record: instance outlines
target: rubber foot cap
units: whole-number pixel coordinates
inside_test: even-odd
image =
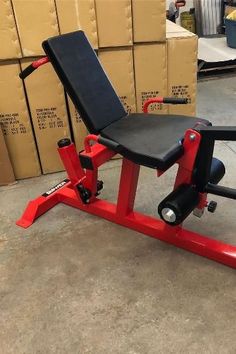
[[[59,148],[66,147],[64,146],[69,146],[71,144],[71,140],[68,138],[64,138],[60,140],[59,139],[58,143],[57,143]]]

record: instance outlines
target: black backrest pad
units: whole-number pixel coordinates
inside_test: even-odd
[[[99,131],[112,123],[127,115],[118,97],[104,71],[99,61],[95,52],[88,41],[83,31],[78,31],[47,39],[42,45],[65,89],[71,98],[75,106],[88,129],[92,133],[99,133]]]

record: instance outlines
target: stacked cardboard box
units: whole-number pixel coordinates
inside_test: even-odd
[[[152,104],[149,109],[150,113],[167,114],[181,114],[194,116],[196,112],[196,96],[197,74],[197,36],[181,27],[169,21],[166,21],[166,40],[162,42],[158,41],[134,44],[134,58],[135,80],[137,103],[137,111],[141,112],[146,99],[158,96],[181,97],[188,97],[188,105],[172,105]]]
[[[121,0],[96,0],[96,5],[99,51],[99,58],[110,78],[112,83],[121,99],[128,112],[132,112],[141,111],[143,102],[146,98],[165,93],[167,89],[165,49],[166,27],[165,0]],[[163,55],[159,64],[159,54]],[[159,82],[160,77],[165,80]],[[164,70],[160,74],[159,70]]]
[[[132,3],[131,0],[113,0],[95,0],[97,17],[98,39],[99,47],[98,56],[110,80],[127,112],[132,113],[136,112],[135,79],[134,74],[133,45],[132,7]],[[116,155],[115,158],[120,157]]]
[[[0,66],[0,83],[1,87],[0,94],[0,120],[11,160],[16,178],[25,178],[40,175],[41,172],[31,123],[25,97],[23,85],[18,76],[20,69],[19,63],[16,61],[9,61],[7,62],[2,62]]]
[[[100,49],[98,55],[101,63],[111,81],[123,104],[127,112],[132,113],[136,112],[135,90],[134,83],[133,60],[133,55],[132,48],[128,47],[121,48],[116,48]]]
[[[161,96],[165,96],[167,91],[167,72],[166,49],[166,2],[162,0],[158,1],[152,0],[148,1],[142,0],[132,0],[133,30],[134,44],[133,48],[134,58],[135,84],[136,92],[137,111],[142,112],[143,105],[146,100],[153,97]],[[152,113],[167,113],[167,107],[159,104],[152,104],[148,110]]]
[[[9,0],[0,1],[0,61],[0,123],[9,154],[9,158],[12,164],[16,178],[24,178],[39,175],[41,172],[32,127],[25,97],[23,84],[18,77],[20,70],[19,61],[15,59],[22,58],[22,54],[11,1]],[[6,158],[2,163],[6,166]],[[9,171],[11,180],[13,174]],[[1,146],[3,143],[3,139],[1,139]],[[1,152],[2,157],[3,159],[3,150]]]
[[[71,102],[67,102],[64,90],[57,77],[50,65],[41,68],[22,83],[18,76],[19,72],[33,61],[44,54],[41,44],[44,39],[52,36],[83,28],[95,49],[98,46],[94,0],[45,0],[41,1],[29,0],[5,0],[0,2],[0,41],[2,45],[0,49],[0,60],[9,60],[0,62],[1,81],[0,106],[0,117],[13,166],[16,178],[24,178],[38,175],[42,172],[47,173],[62,170],[63,168],[57,152],[57,141],[64,136],[73,136],[78,150],[82,148],[83,138],[87,132],[79,116]]]
[[[188,105],[170,105],[168,110],[169,114],[181,114],[195,116],[196,114],[196,103],[197,81],[197,57],[198,39],[196,35],[173,23],[168,21],[167,24],[167,56],[168,78],[168,96],[173,97],[184,97],[188,98]]]
[[[61,170],[63,168],[57,154],[57,141],[64,136],[71,137],[79,151],[83,149],[83,143],[87,130],[73,104],[66,94],[56,75],[49,64],[36,71],[22,83],[18,76],[19,71],[23,69],[35,59],[44,55],[41,45],[43,39],[83,28],[120,98],[128,112],[141,112],[145,100],[151,97],[168,96],[189,97],[189,105],[168,107],[156,104],[150,106],[150,113],[195,114],[197,37],[180,27],[166,21],[166,0],[23,0],[5,0],[0,2],[0,80],[1,84],[0,97],[0,121],[3,125],[3,131],[16,178],[24,178]]]
[[[0,59],[21,58],[21,52],[19,40],[16,27],[12,6],[10,0],[5,0],[0,2],[0,37],[1,41],[0,52]]]
[[[12,166],[7,148],[2,129],[0,124],[0,186],[3,185],[5,185],[13,183],[15,180],[15,178]]]
[[[42,170],[43,174],[62,170],[63,167],[57,153],[57,142],[61,137],[70,136],[69,124],[66,106],[64,90],[52,68],[50,65],[46,65],[25,80],[26,97],[27,97],[31,117]],[[24,59],[20,60],[22,70],[44,53],[41,44],[44,39],[52,36],[59,35],[59,25],[57,19],[57,14],[54,0],[35,1],[31,0],[24,1],[12,0],[22,51]],[[29,60],[24,58],[30,57]]]

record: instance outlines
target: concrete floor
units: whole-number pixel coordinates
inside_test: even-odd
[[[37,196],[62,179],[64,174],[60,173],[22,181],[11,187],[0,188],[0,214],[1,218],[0,237],[0,353],[63,353],[124,354],[189,353],[236,354],[236,274],[234,270],[110,223],[60,204],[37,221],[30,229],[24,230],[15,226],[14,222],[20,215],[29,199]],[[211,120],[216,124],[235,124],[236,100],[236,77],[199,83],[198,115]],[[207,214],[200,220],[190,216],[186,224],[191,228],[235,244],[236,219],[235,214],[235,202],[222,199],[215,215]],[[142,168],[136,209],[155,215],[159,201],[171,190],[173,170],[157,181],[154,171]],[[236,143],[218,143],[215,155],[224,160],[229,171],[224,180],[225,185],[236,186],[236,172],[235,167]],[[100,176],[105,182],[103,197],[114,201],[116,195],[120,161],[114,161],[101,171]]]

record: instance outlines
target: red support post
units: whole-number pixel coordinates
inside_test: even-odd
[[[177,174],[174,188],[176,189],[179,185],[184,184],[189,184],[192,182],[192,178],[194,166],[198,151],[201,140],[201,135],[197,132],[194,130],[190,129],[186,131],[183,144],[184,153],[183,158],[182,156],[178,162],[179,166],[179,168]]]
[[[116,155],[116,152],[115,152],[104,146],[101,144],[97,143],[94,145],[90,146],[90,152],[88,152],[84,151],[80,152],[80,156],[83,157],[87,157],[91,159],[93,163],[93,166],[97,168],[102,165],[106,162],[110,160],[112,157]]]
[[[121,216],[125,216],[129,214],[129,213],[133,211],[134,204],[137,187],[140,168],[140,166],[135,164],[132,162],[124,158],[123,160],[121,174],[119,189],[117,205],[117,215]]]
[[[70,145],[58,148],[58,151],[64,166],[72,185],[76,185],[77,184],[85,177],[85,173],[81,166],[78,155],[76,151],[75,145],[72,142]]]
[[[96,195],[97,191],[98,172],[98,171],[99,170],[95,169],[93,170],[86,170],[86,178],[84,179],[83,186],[87,188],[91,191],[92,197],[91,195],[90,202],[92,202],[93,201]]]

